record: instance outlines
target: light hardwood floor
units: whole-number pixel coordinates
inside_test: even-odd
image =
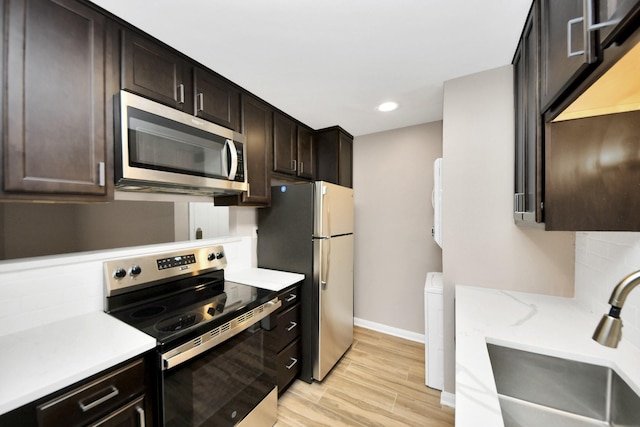
[[[428,426],[441,427],[454,425],[454,409],[440,406],[440,392],[425,386],[424,345],[355,326],[354,331],[354,344],[323,382],[308,384],[298,379],[279,400],[277,427],[354,426]]]

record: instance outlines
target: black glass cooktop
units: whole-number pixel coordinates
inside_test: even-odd
[[[141,291],[136,295],[127,295],[125,300],[113,299],[118,308],[109,310],[110,314],[130,325],[156,338],[159,346],[163,347],[178,340],[182,342],[207,332],[258,306],[267,302],[277,296],[276,292],[232,282],[225,281],[221,270],[210,274],[171,282]]]

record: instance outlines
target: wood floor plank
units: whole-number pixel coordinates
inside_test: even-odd
[[[310,427],[407,426],[452,427],[455,421],[454,409],[440,406],[441,392],[427,387],[424,383],[424,345],[356,326],[354,330],[354,344],[323,381],[309,384],[297,379],[279,400],[279,412],[276,427]]]

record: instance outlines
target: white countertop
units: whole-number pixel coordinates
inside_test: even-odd
[[[3,414],[116,365],[154,348],[156,344],[155,339],[129,326],[104,312],[93,312],[0,337],[0,414]]]
[[[69,317],[34,326],[8,334],[0,334],[0,415],[41,398],[152,349],[157,345],[155,339],[101,311],[93,311],[83,314],[73,314]],[[235,271],[225,271],[225,278],[231,281],[276,291],[284,289],[303,280],[305,275],[300,274],[255,268],[248,268]],[[96,266],[96,305],[102,297],[102,262]],[[29,295],[29,302],[34,299]]]
[[[229,281],[252,286],[275,291],[279,291],[297,283],[305,279],[304,274],[293,273],[259,268],[249,268],[244,270],[225,272],[225,279]]]
[[[623,339],[617,349],[611,349],[594,342],[591,337],[598,322],[603,313],[590,313],[577,305],[575,299],[457,285],[455,298],[456,326],[456,427],[482,427],[504,426],[486,344],[487,342],[533,352],[611,367],[638,393],[640,393],[640,350]],[[624,321],[624,310],[621,316]]]

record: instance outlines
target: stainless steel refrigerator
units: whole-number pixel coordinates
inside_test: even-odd
[[[258,231],[257,254],[259,267],[300,273],[305,275],[301,290],[302,356],[300,379],[310,382],[314,380],[321,381],[351,345],[353,341],[353,298],[354,210],[352,189],[325,182],[288,184],[272,187],[271,207],[258,210]]]

